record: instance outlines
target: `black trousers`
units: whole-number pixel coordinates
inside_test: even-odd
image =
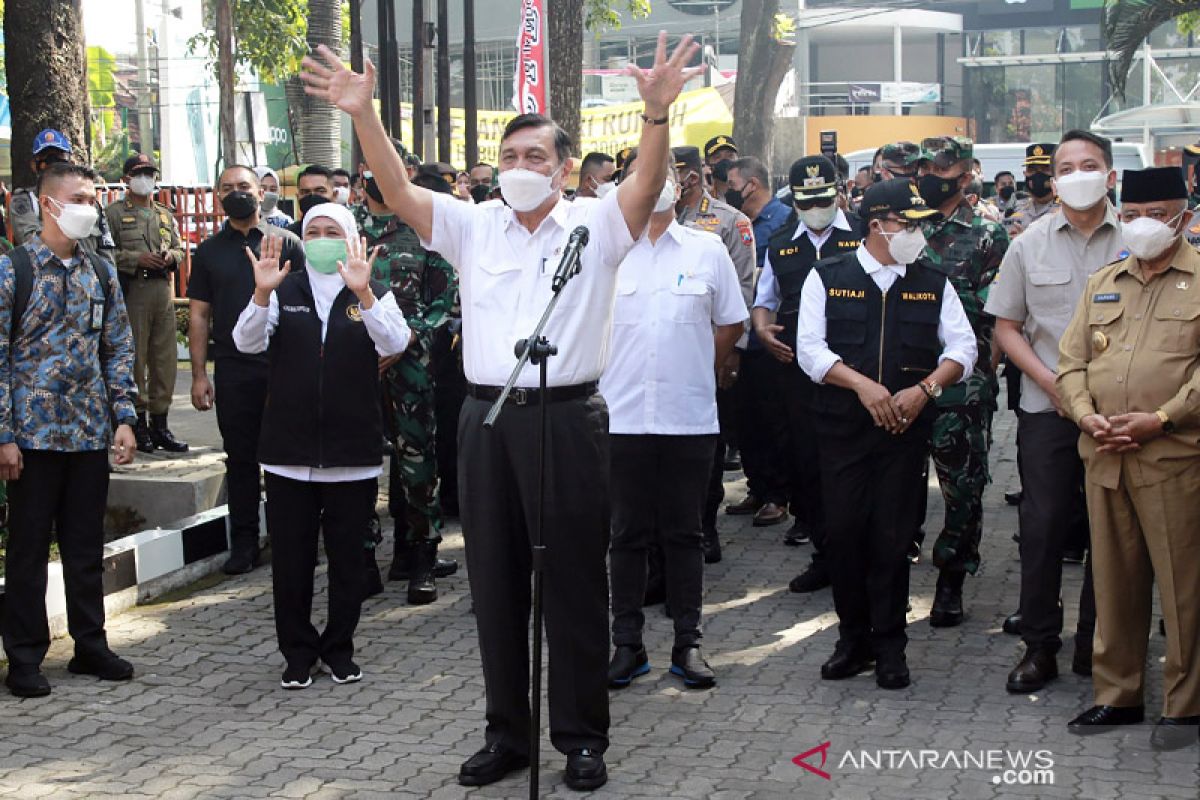
[[[920,423],[899,436],[873,426],[861,428],[856,434],[841,436],[822,434],[819,447],[823,460],[821,475],[826,528],[826,550],[841,640],[860,646],[870,645],[876,655],[900,653],[906,648],[906,608],[909,592],[909,562],[906,555],[917,520],[920,496],[927,488],[919,483],[921,461],[928,456],[931,425]]]
[[[775,366],[778,362],[764,348],[742,352],[738,381],[733,388],[736,399],[738,438],[743,466],[749,490],[760,502],[788,505],[790,494],[786,454],[782,447],[787,428],[787,422],[782,406],[771,397],[779,391]]]
[[[47,567],[52,527],[58,543],[64,575],[68,629],[79,655],[98,655],[109,649],[104,628],[103,583],[103,524],[109,481],[107,452],[103,451],[69,452],[22,450],[24,465],[20,479],[8,483],[9,535],[6,557],[3,642],[11,670],[39,668],[48,650],[50,639],[45,599],[48,579]]]
[[[703,590],[703,559],[700,509],[717,441],[717,435],[611,435],[612,540],[610,549],[613,645],[641,646],[644,621],[642,606],[647,580],[647,548],[652,541],[658,540],[663,553],[666,596],[673,615],[676,649],[699,644],[701,637],[700,621]]]
[[[813,548],[812,559],[815,564],[825,559],[825,538],[821,483],[821,466],[817,430],[811,410],[816,387],[795,362],[783,363],[774,361],[779,380],[776,385],[783,389],[777,394],[782,398],[787,426],[786,446],[791,470],[791,511],[798,521],[808,529]]]
[[[608,743],[609,714],[607,682],[608,644],[608,587],[606,563],[610,527],[608,411],[602,396],[552,403],[547,408],[546,482],[544,528],[544,622],[549,654],[548,694],[551,743],[563,754],[582,747],[604,752]],[[538,504],[538,449],[539,409],[535,406],[507,405],[493,430],[482,427],[491,403],[467,397],[459,421],[459,473],[462,522],[469,579],[476,618],[486,693],[486,741],[519,753],[529,751],[529,654],[531,549]]]
[[[1040,413],[1021,413],[1018,420],[1018,457],[1023,487],[1023,496],[1019,510],[1020,531],[1021,589],[1020,604],[1022,637],[1027,646],[1058,650],[1061,646],[1063,611],[1061,602],[1062,554],[1067,543],[1086,527],[1087,513],[1084,492],[1084,465],[1078,454],[1079,429],[1073,422],[1052,412]],[[1090,649],[1096,614],[1090,560],[1085,565],[1084,582],[1081,591],[1076,644]]]
[[[307,666],[319,659],[336,664],[353,656],[353,636],[357,626],[365,591],[363,564],[363,533],[370,523],[378,490],[377,479],[331,483],[297,481],[268,472],[265,477],[267,496],[267,523],[272,542],[272,577],[276,630],[280,649],[289,665]],[[328,612],[325,630],[319,634],[312,623],[313,584],[319,534],[323,534],[324,547],[328,563]]]
[[[259,508],[262,490],[257,452],[268,382],[268,365],[235,358],[215,360],[213,381],[217,422],[226,456],[227,492],[229,509],[231,551],[257,550],[260,526]]]
[[[436,456],[438,464],[439,490],[443,512],[451,516],[457,516],[459,507],[457,463],[457,424],[463,403],[466,397],[466,382],[463,370],[461,344],[456,348],[452,347],[454,335],[450,331],[449,326],[443,326],[435,333],[432,352],[435,392],[436,438]]]

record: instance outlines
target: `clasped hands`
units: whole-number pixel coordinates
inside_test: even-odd
[[[901,390],[893,395],[886,387],[876,382],[867,380],[856,390],[859,400],[871,415],[877,427],[881,427],[898,436],[908,430],[918,417],[929,399],[924,390],[919,386],[914,386]]]
[[[1096,452],[1120,454],[1139,450],[1142,444],[1163,434],[1162,423],[1157,414],[1145,412],[1130,412],[1107,417],[1097,413],[1087,415],[1080,419],[1079,424],[1080,429],[1100,444]]]

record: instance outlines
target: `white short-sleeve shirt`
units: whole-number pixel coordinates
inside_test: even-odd
[[[464,371],[468,382],[494,386],[504,385],[517,361],[513,346],[532,332],[552,296],[551,283],[570,233],[581,224],[589,229],[589,242],[582,255],[580,273],[567,284],[543,334],[558,348],[558,354],[548,360],[548,386],[567,386],[598,380],[607,363],[617,269],[635,243],[617,201],[617,191],[598,201],[573,204],[562,198],[533,234],[520,224],[511,208],[496,200],[473,206],[446,194],[434,194],[432,238],[421,245],[444,256],[458,270],[463,314]],[[538,386],[538,368],[530,364],[523,371],[516,386],[530,388]]]
[[[619,266],[610,362],[599,386],[608,406],[610,434],[701,435],[719,433],[716,401],[714,325],[730,325],[744,322],[748,316],[736,269],[723,242],[716,235],[672,223],[655,244],[644,236]]]

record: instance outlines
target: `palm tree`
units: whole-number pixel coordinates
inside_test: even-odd
[[[1165,22],[1190,14],[1200,12],[1200,0],[1114,0],[1107,7],[1104,13],[1103,29],[1108,48],[1117,54],[1117,58],[1109,64],[1114,93],[1123,98],[1130,67],[1137,52],[1152,31]]]
[[[327,103],[312,98],[305,94],[298,78],[294,77],[288,80],[286,89],[289,105],[296,117],[296,135],[298,140],[300,162],[306,164],[320,164],[331,168],[341,166],[341,112]],[[342,0],[308,0],[308,17],[307,40],[311,48],[323,43],[335,52],[342,51]]]

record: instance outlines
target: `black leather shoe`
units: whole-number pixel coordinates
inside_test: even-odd
[[[579,791],[593,790],[602,786],[607,782],[607,774],[606,767],[602,754],[584,748],[571,751],[567,759],[567,764],[564,776],[564,781],[569,788]]]
[[[897,653],[877,657],[876,668],[876,683],[881,689],[896,690],[908,687],[911,683],[910,674],[904,653]]]
[[[1144,710],[1142,706],[1132,707],[1121,707],[1101,705],[1096,705],[1084,712],[1069,722],[1067,727],[1069,732],[1076,735],[1090,735],[1108,732],[1118,726],[1138,724],[1144,720]]]
[[[188,451],[189,447],[187,443],[178,440],[167,426],[167,414],[151,415],[149,433],[154,446],[170,453],[183,453]]]
[[[702,546],[704,563],[709,564],[719,563],[722,559],[722,551],[718,532],[715,530],[706,530],[702,532]]]
[[[750,515],[755,514],[762,505],[762,502],[752,494],[748,494],[743,500],[737,503],[726,505],[725,512],[728,515]]]
[[[1023,491],[1019,490],[1014,492],[1006,492],[1004,495],[1004,500],[1007,505],[1014,506],[1019,506],[1023,496]]]
[[[11,694],[20,698],[34,698],[48,696],[51,692],[51,685],[38,668],[11,669],[11,667],[4,682]]]
[[[1200,716],[1190,716],[1188,717],[1162,717],[1155,726],[1150,737],[1150,744],[1153,749],[1160,752],[1178,750],[1197,742],[1200,737]]]
[[[144,453],[153,453],[155,449],[154,441],[151,435],[145,414],[139,414],[137,422],[134,429],[137,451]]]
[[[650,667],[647,654],[643,646],[620,645],[615,648],[608,670],[608,684],[610,688],[623,688],[629,686],[634,679],[650,672]]]
[[[723,461],[723,471],[737,472],[741,470],[743,465],[737,448],[731,446],[726,449]]]
[[[1009,635],[1020,635],[1021,613],[1018,611],[1011,614],[1005,618],[1002,628],[1003,632]]]
[[[788,520],[789,514],[785,505],[780,505],[773,502],[767,502],[754,514],[752,526],[757,527],[765,527],[783,523]]]
[[[392,562],[389,568],[387,577],[388,581],[406,581],[410,579],[411,561],[411,545],[397,543],[394,550]],[[438,557],[435,562],[433,572],[435,578],[443,578],[451,576],[457,573],[459,565],[456,559],[446,559]]]
[[[1092,676],[1092,652],[1091,648],[1084,648],[1077,645],[1072,658],[1072,670],[1075,674],[1083,676]]]
[[[106,651],[98,654],[76,654],[68,663],[67,670],[73,674],[90,675],[106,681],[130,681],[134,675],[134,666],[110,651]]]
[[[964,618],[964,612],[962,600],[962,590],[966,572],[959,571],[948,571],[944,570],[939,573],[934,601],[930,615],[930,626],[935,627],[954,627],[960,625]]]
[[[1033,647],[1027,649],[1021,660],[1008,676],[1006,686],[1008,693],[1023,694],[1040,690],[1050,681],[1059,677],[1055,653],[1043,648]]]
[[[682,678],[686,687],[697,689],[706,689],[715,685],[716,680],[714,672],[704,659],[698,646],[690,646],[673,650],[670,672]]]
[[[412,570],[409,577],[407,592],[407,600],[410,605],[423,605],[435,602],[437,598],[437,588],[433,570],[436,559],[437,547],[436,542],[424,542],[413,546],[412,555]]]
[[[797,518],[791,527],[785,534],[783,540],[784,545],[789,546],[798,546],[808,544],[811,539],[810,532],[807,526]]]
[[[258,547],[251,549],[240,548],[232,551],[222,568],[223,572],[228,575],[237,575],[249,573],[255,569],[258,564],[260,553]]]
[[[503,748],[497,744],[492,744],[480,750],[460,766],[458,784],[465,786],[485,786],[500,780],[513,771],[529,767],[528,756],[515,753]]]
[[[820,562],[812,562],[807,569],[789,582],[789,590],[794,593],[810,593],[830,586],[831,581],[826,567]]]
[[[821,666],[821,677],[826,680],[841,680],[849,678],[868,670],[874,661],[873,657],[866,646],[859,646],[840,640],[835,647],[835,653]]]

